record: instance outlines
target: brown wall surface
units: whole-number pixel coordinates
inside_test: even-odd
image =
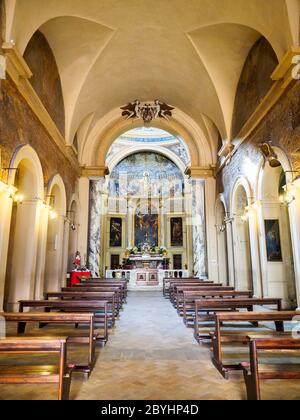
[[[63,136],[65,136],[65,124],[64,103],[60,78],[54,55],[45,37],[41,32],[37,31],[31,39],[24,53],[24,58],[33,73],[33,77],[29,80],[38,95]]]
[[[233,137],[237,136],[245,123],[255,110],[272,85],[271,75],[278,64],[277,56],[268,41],[264,38],[260,38],[255,44],[249,54],[245,63],[238,86],[235,102],[233,118],[232,131]]]
[[[45,129],[29,107],[25,100],[22,98],[14,84],[9,77],[5,81],[1,81],[0,88],[0,148],[2,163],[2,167],[9,167],[13,154],[18,146],[22,144],[30,144],[39,156],[42,165],[45,187],[54,175],[60,174],[65,184],[67,195],[67,202],[69,202],[74,192],[77,179],[77,175],[69,162],[53,142]],[[2,44],[2,37],[3,21],[0,15],[0,48]],[[4,11],[4,1],[0,0],[0,13]],[[2,173],[3,178],[8,174]]]
[[[47,132],[22,98],[11,80],[7,79],[1,83],[0,92],[0,147],[2,158],[2,167],[8,167],[16,147],[22,144],[30,144],[37,153],[40,159],[43,169],[45,186],[55,174],[59,173],[65,184],[69,201],[72,194],[74,193],[77,176],[69,162],[52,141]]]
[[[218,178],[218,185],[219,193],[224,192],[228,208],[230,203],[230,193],[238,177],[243,176],[247,178],[248,175],[245,163],[247,159],[249,163],[257,165],[260,161],[262,156],[258,146],[261,143],[272,141],[272,144],[282,149],[287,155],[291,163],[293,170],[300,171],[300,82],[294,82],[292,87],[283,96],[269,113],[264,120],[251,135],[239,148],[228,165],[223,169]],[[255,186],[251,185],[254,192]]]

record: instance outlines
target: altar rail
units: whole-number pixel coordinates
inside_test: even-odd
[[[159,269],[160,277],[165,278],[185,278],[189,277],[189,271],[185,270],[160,270]],[[106,273],[106,278],[122,278],[126,279],[130,281],[133,271],[134,273],[138,270],[108,270]]]

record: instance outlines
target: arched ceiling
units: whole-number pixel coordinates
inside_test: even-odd
[[[66,108],[66,141],[71,143],[79,127],[88,125],[90,130],[109,112],[136,98],[147,101],[159,98],[176,107],[202,126],[205,118],[207,130],[211,123],[217,127],[224,139],[229,138],[236,87],[247,55],[254,42],[262,35],[270,42],[280,60],[290,46],[299,42],[299,0],[163,0],[150,2],[146,0],[48,0],[44,2],[37,0],[6,0],[7,24],[6,41],[14,40],[22,54],[34,32],[39,29],[43,32],[53,50],[60,71]]]

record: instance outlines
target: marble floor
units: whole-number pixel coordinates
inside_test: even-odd
[[[224,380],[213,366],[210,360],[210,347],[206,345],[199,346],[194,339],[192,330],[186,328],[169,301],[165,300],[160,292],[130,292],[127,303],[106,347],[98,350],[98,359],[94,370],[88,381],[79,372],[73,376],[70,399],[89,400],[240,400],[245,399],[245,393],[244,384],[240,373],[234,373],[229,381]],[[0,385],[0,399],[55,399],[56,395],[55,386],[4,386]],[[269,381],[263,385],[263,398],[268,399],[300,399],[300,381],[291,381],[283,385],[275,381]]]

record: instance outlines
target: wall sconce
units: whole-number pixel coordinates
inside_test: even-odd
[[[6,193],[9,198],[13,199],[15,195],[17,190],[14,186],[10,185],[6,185],[8,184],[0,180],[0,193]]]
[[[55,210],[51,208],[49,212],[49,216],[51,220],[55,220],[58,216]]]
[[[15,195],[14,193],[14,197],[12,197],[15,203],[20,204],[22,204],[24,200],[24,195],[20,193],[16,193]]]
[[[55,196],[51,195],[47,195],[46,198],[46,199],[49,198],[49,204],[46,203],[47,206],[48,204],[49,212],[49,217],[51,220],[55,220],[58,216],[58,215],[54,208],[55,202]]]
[[[219,233],[224,233],[226,230],[226,226],[225,221],[221,224],[223,225],[215,225],[216,228]]]
[[[296,200],[296,197],[290,192],[286,192],[280,196],[280,200],[282,204],[289,206],[292,202]]]
[[[265,159],[269,164],[272,168],[276,168],[281,166],[281,164],[276,153],[275,152],[272,145],[272,142],[264,143],[258,145],[258,146],[263,155]]]

